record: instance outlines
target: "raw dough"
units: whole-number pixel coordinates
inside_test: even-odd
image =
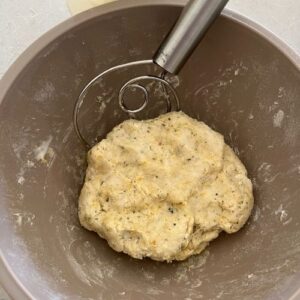
[[[223,230],[229,233],[237,232],[246,222],[251,212],[253,205],[252,185],[245,168],[229,146],[224,143],[223,136],[213,130],[203,123],[193,119],[181,112],[172,112],[151,120],[144,121],[128,120],[119,125],[103,140],[89,151],[86,178],[79,200],[79,216],[81,224],[89,230],[97,232],[102,238],[106,239],[111,247],[119,252],[124,252],[135,258],[149,257],[161,261],[183,260],[192,255],[200,253]]]
[[[115,1],[116,0],[67,0],[68,6],[71,13],[73,15],[80,13],[84,11],[100,5]]]

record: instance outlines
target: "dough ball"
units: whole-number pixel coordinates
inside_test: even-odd
[[[252,185],[245,168],[233,151],[224,142],[223,136],[213,130],[203,123],[189,117],[182,112],[171,112],[155,119],[143,121],[127,120],[113,129],[105,138],[88,152],[88,167],[85,181],[79,200],[79,216],[81,224],[89,230],[97,232],[99,236],[105,239],[114,250],[126,253],[135,258],[149,257],[159,261],[183,260],[192,255],[200,253],[223,230],[230,234],[238,231],[246,222],[251,212],[253,205]]]

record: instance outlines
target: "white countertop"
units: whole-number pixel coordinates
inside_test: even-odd
[[[70,15],[65,0],[0,0],[0,78],[19,55],[35,40],[48,30],[54,26],[70,17]],[[272,32],[284,41],[300,55],[300,36],[299,32],[300,24],[300,0],[231,0],[228,5],[228,8],[241,14],[257,22]],[[0,300],[6,300],[8,298],[4,291],[0,288]]]
[[[49,29],[70,17],[70,15],[65,0],[0,0],[0,78],[17,57],[21,53],[35,40]],[[249,18],[259,23],[274,33],[288,44],[297,52],[300,54],[300,36],[299,32],[300,24],[300,0],[231,0],[228,5],[228,8],[240,13]]]

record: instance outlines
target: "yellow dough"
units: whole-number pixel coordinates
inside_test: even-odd
[[[96,232],[109,243],[112,248],[119,252],[124,252],[135,258],[149,257],[161,261],[183,260],[192,255],[200,253],[223,230],[230,234],[238,231],[246,222],[251,212],[253,205],[252,185],[245,168],[233,151],[224,142],[223,136],[213,130],[203,123],[189,117],[182,112],[172,112],[148,121],[127,120],[113,129],[105,139],[91,149],[88,154],[88,167],[85,181],[79,200],[79,216],[81,224],[89,230]]]
[[[115,1],[116,0],[67,0],[67,3],[70,11],[72,15],[74,15],[84,11],[100,5]]]

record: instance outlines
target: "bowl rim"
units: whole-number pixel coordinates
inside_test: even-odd
[[[186,0],[124,0],[122,1],[115,1],[93,8],[71,17],[57,25],[44,34],[29,46],[13,63],[6,72],[0,81],[0,106],[8,91],[21,72],[31,61],[35,57],[52,42],[60,36],[67,32],[71,29],[91,20],[103,15],[121,10],[130,8],[160,5],[182,7],[186,4]],[[250,30],[263,38],[279,50],[297,69],[300,73],[300,56],[289,46],[284,42],[275,34],[261,25],[240,14],[226,8],[221,15],[231,20]],[[10,296],[14,299],[18,299],[31,300],[36,299],[20,281],[14,273],[5,258],[0,248],[0,280],[1,284]],[[291,294],[287,296],[289,300],[295,300],[300,298],[300,272],[294,275],[296,279],[291,286]],[[295,288],[297,281],[299,286]]]

